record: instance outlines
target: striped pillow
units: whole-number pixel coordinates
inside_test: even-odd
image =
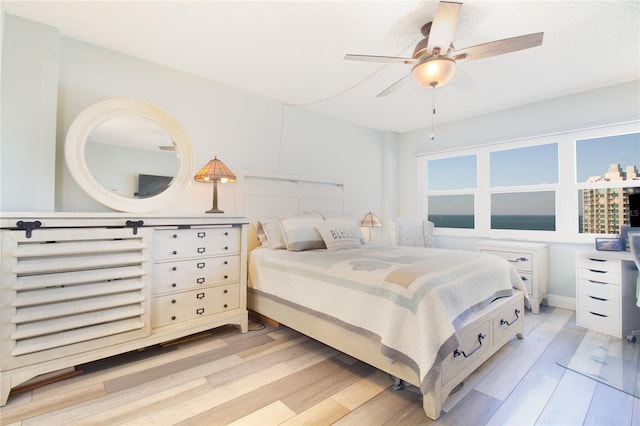
[[[318,232],[316,228],[324,226],[324,221],[321,215],[306,215],[302,216],[278,216],[285,239],[287,249],[291,251],[301,251],[315,249],[325,249],[326,246],[321,236]]]

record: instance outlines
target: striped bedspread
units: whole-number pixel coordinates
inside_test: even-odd
[[[402,362],[414,369],[421,379],[421,391],[426,394],[436,380],[442,360],[458,346],[456,331],[470,315],[486,306],[497,298],[511,295],[514,288],[526,291],[515,268],[505,260],[495,256],[478,252],[428,248],[369,246],[363,248],[334,251],[316,250],[297,252],[260,248],[252,251],[249,268],[249,290],[312,313],[380,341],[380,351],[390,359]]]

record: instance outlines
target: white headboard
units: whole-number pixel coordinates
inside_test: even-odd
[[[251,219],[274,217],[281,215],[298,215],[316,211],[323,214],[344,214],[344,184],[323,180],[303,178],[286,175],[243,171],[236,174],[236,198],[238,214]]]

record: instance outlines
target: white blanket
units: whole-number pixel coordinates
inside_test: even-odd
[[[382,354],[412,367],[421,379],[421,391],[427,393],[439,375],[441,361],[458,347],[459,342],[456,331],[470,315],[486,306],[497,298],[511,295],[514,287],[527,293],[515,268],[504,259],[486,253],[428,248],[368,246],[364,248],[335,251],[319,250],[292,252],[284,250],[257,249],[252,251],[249,268],[249,290],[312,313],[368,336],[379,341]]]

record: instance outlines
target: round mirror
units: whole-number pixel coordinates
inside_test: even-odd
[[[145,212],[158,210],[165,206],[191,182],[193,169],[192,150],[185,132],[171,116],[156,106],[136,99],[114,98],[94,104],[79,114],[70,126],[65,143],[65,158],[70,172],[77,183],[89,196],[106,206],[123,212]]]

